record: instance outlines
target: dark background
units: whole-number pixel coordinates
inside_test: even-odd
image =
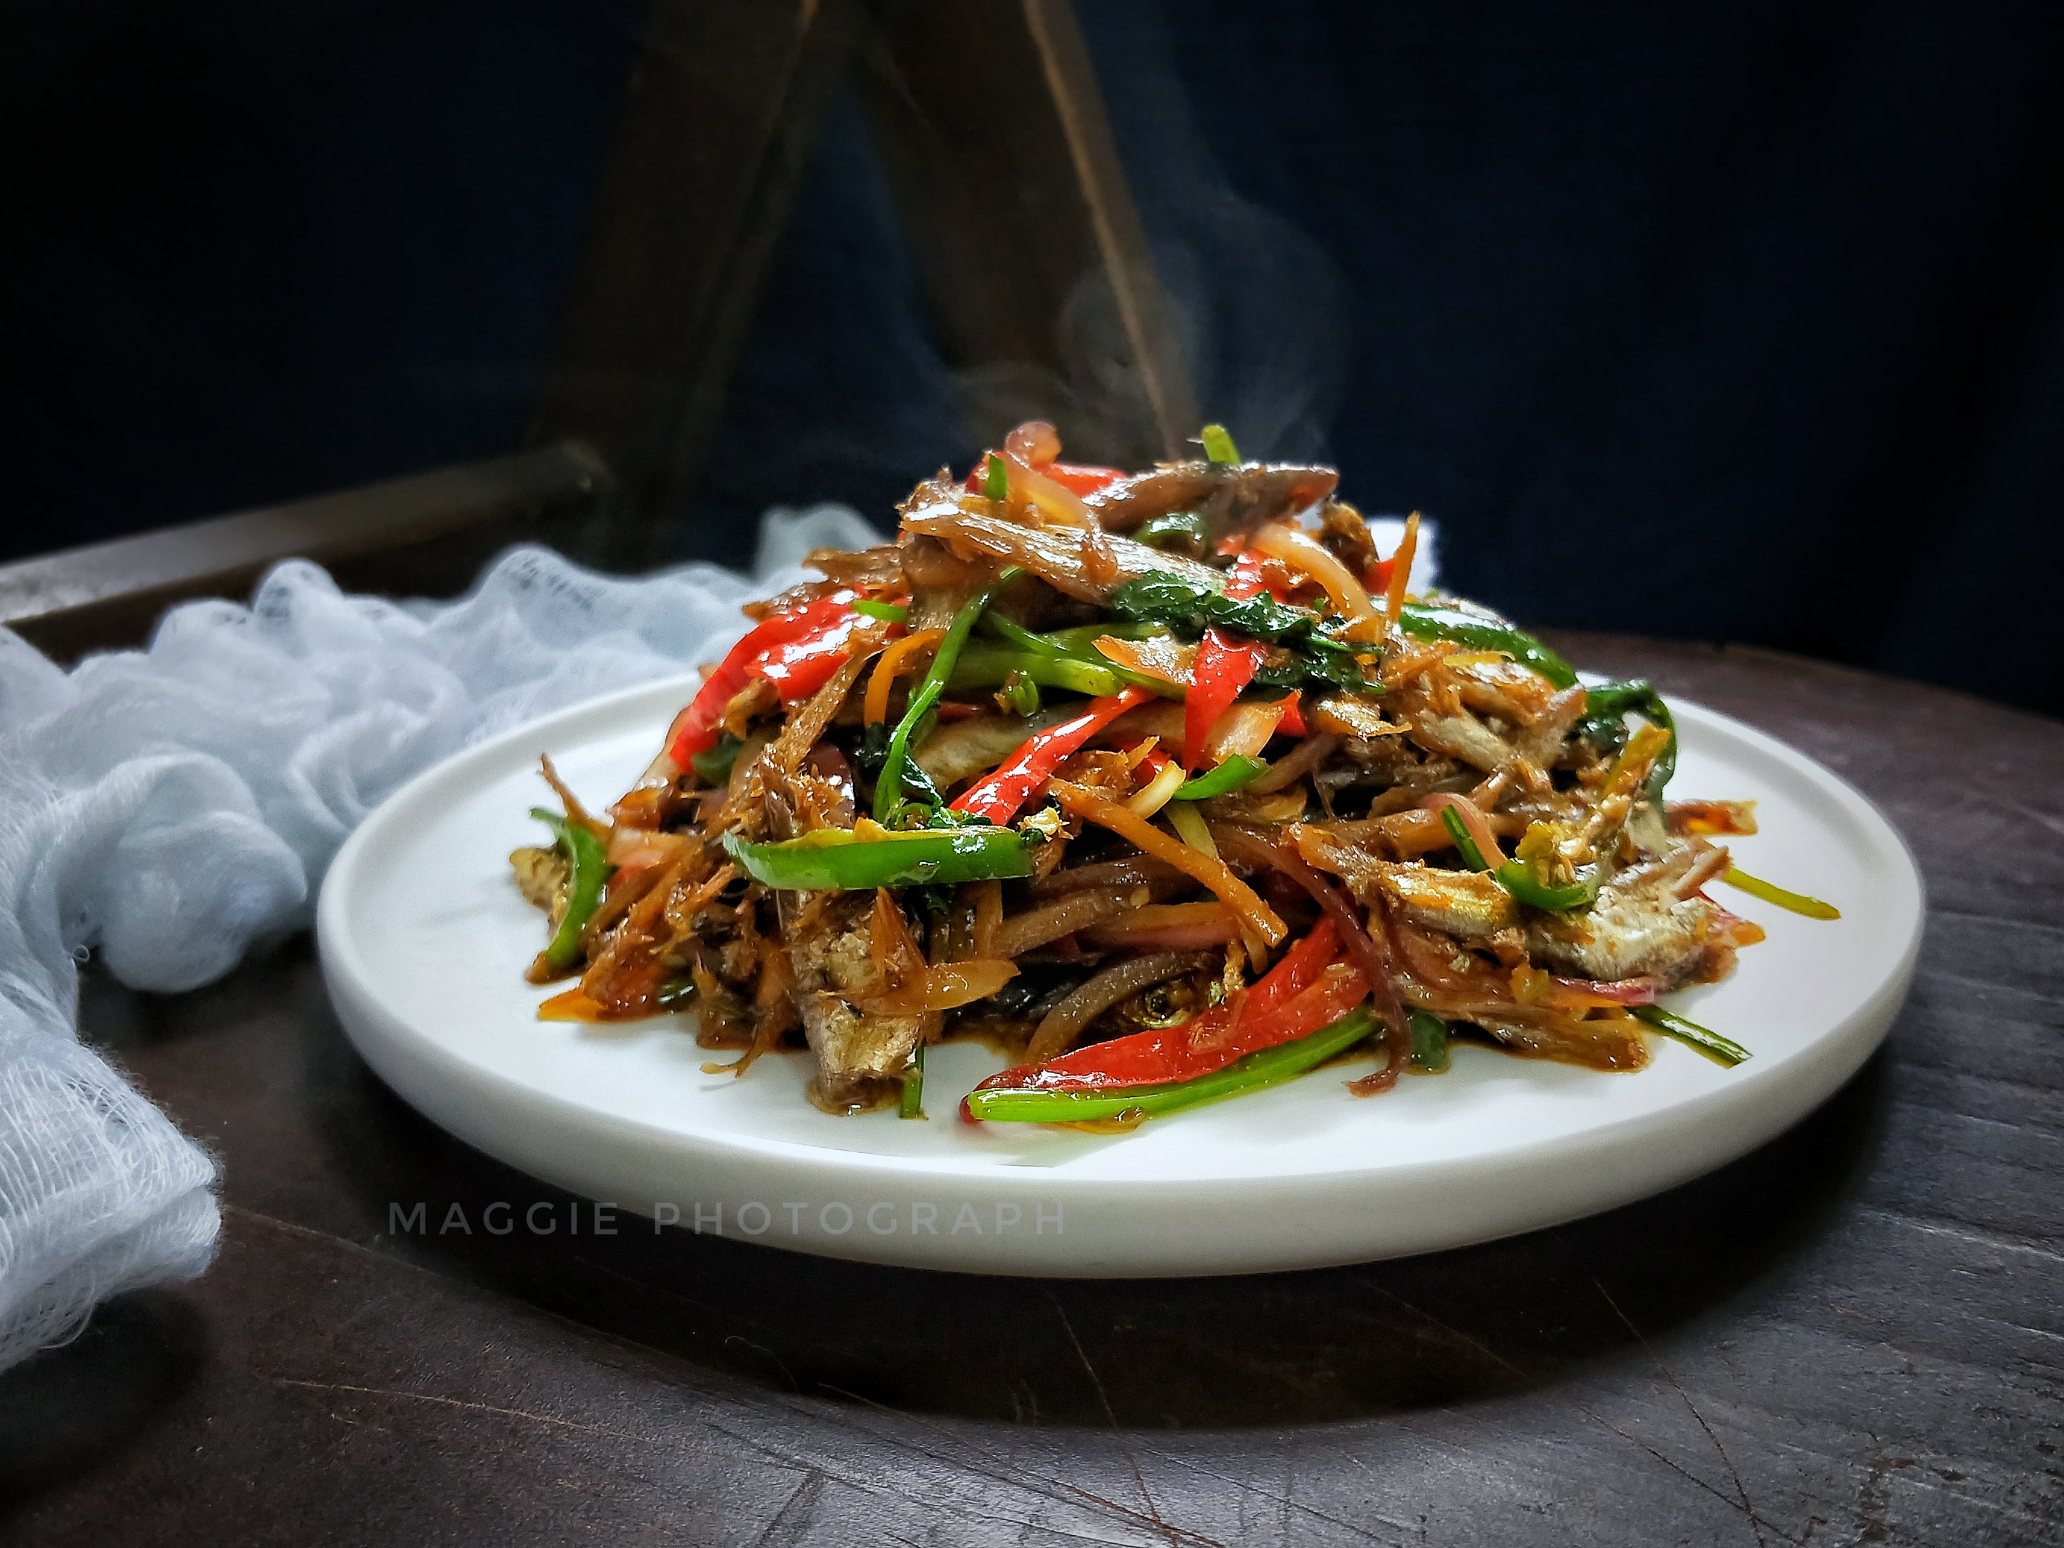
[[[1249,453],[1328,454],[1364,509],[1436,515],[1450,583],[1534,622],[1774,644],[2064,713],[2051,613],[2064,459],[2064,7],[1460,2],[1453,0],[1078,0],[1159,266],[1177,302],[1206,412],[1225,418]],[[509,450],[522,438],[642,20],[636,2],[324,3],[10,7],[0,77],[7,234],[0,263],[0,452],[10,473],[0,559]],[[970,446],[857,107],[843,98],[829,117],[755,324],[690,528],[697,555],[741,558],[752,518],[769,503],[845,498],[882,520],[911,480]]]

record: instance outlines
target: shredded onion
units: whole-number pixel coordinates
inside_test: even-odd
[[[952,963],[928,966],[914,972],[895,990],[876,996],[853,998],[856,1006],[869,1015],[911,1017],[958,1008],[993,995],[1019,972],[1014,962],[999,958],[975,958]]]
[[[1267,772],[1246,789],[1252,794],[1268,794],[1285,788],[1321,764],[1338,746],[1340,738],[1332,733],[1320,732],[1307,737],[1292,751],[1272,764]]]
[[[996,937],[1002,921],[1002,886],[1000,881],[989,880],[971,884],[969,889],[972,912],[972,935],[973,957],[988,958],[1000,955],[995,948]]]
[[[666,863],[673,858],[688,841],[686,835],[627,827],[620,825],[611,830],[606,856],[608,863],[622,871]]]
[[[1427,796],[1419,803],[1421,808],[1438,816],[1442,807],[1453,807],[1488,867],[1495,868],[1507,859],[1484,811],[1469,797],[1448,792],[1441,792]]]
[[[1130,747],[1149,736],[1157,738],[1161,748],[1172,756],[1181,757],[1185,729],[1185,705],[1179,702],[1157,699],[1128,711],[1092,739],[1091,745],[1099,747]]]
[[[1057,779],[1048,788],[1065,812],[1106,828],[1133,843],[1138,849],[1191,875],[1239,916],[1251,955],[1257,958],[1287,935],[1287,926],[1261,898],[1220,860],[1196,850],[1094,790]]]
[[[1095,525],[1082,498],[1007,448],[1004,454],[1010,491],[1034,507],[1050,521],[1074,527],[1090,527]]]
[[[1108,888],[1074,892],[1054,902],[1037,906],[1006,919],[996,928],[993,948],[997,957],[1014,958],[1069,934],[1109,919],[1132,905],[1137,889]]]
[[[1387,1061],[1386,1068],[1352,1084],[1357,1094],[1374,1094],[1393,1086],[1411,1053],[1411,1038],[1402,1003],[1393,980],[1388,949],[1362,923],[1345,897],[1282,841],[1234,824],[1214,823],[1211,829],[1226,854],[1252,865],[1274,868],[1308,893],[1333,920],[1345,949],[1367,977],[1386,1033]]]
[[[1221,902],[1205,901],[1170,905],[1149,905],[1128,911],[1119,918],[1092,928],[1087,934],[1093,944],[1106,947],[1196,949],[1233,940],[1239,935],[1239,921]]]
[[[1285,701],[1271,703],[1235,703],[1229,706],[1212,725],[1205,738],[1203,763],[1215,764],[1233,756],[1258,757],[1276,731],[1285,714]]]
[[[1632,978],[1614,981],[1602,981],[1557,976],[1552,979],[1556,988],[1549,997],[1548,1003],[1581,1006],[1603,1005],[1636,1006],[1653,1004],[1667,984],[1664,979],[1654,976]]]
[[[1204,818],[1193,803],[1185,803],[1169,811],[1168,818],[1170,825],[1188,847],[1214,861],[1218,860],[1218,852]]]
[[[1187,775],[1181,764],[1171,758],[1147,784],[1127,801],[1128,808],[1144,817],[1150,817],[1166,805],[1173,795],[1185,782]]]
[[[1731,857],[1727,847],[1721,846],[1710,849],[1698,859],[1672,889],[1672,896],[1680,900],[1689,899],[1709,882],[1727,870],[1731,863]]]
[[[1194,885],[1193,879],[1162,860],[1143,855],[1136,855],[1121,860],[1103,861],[1057,870],[1031,884],[1030,891],[1034,897],[1047,897],[1093,887],[1121,887],[1129,889],[1145,885],[1164,895],[1172,884]]]
[[[1041,1022],[1027,1048],[1029,1062],[1043,1063],[1066,1052],[1083,1029],[1106,1010],[1148,987],[1213,965],[1212,955],[1165,950],[1127,960],[1093,976],[1056,1005]]]
[[[1365,588],[1332,552],[1303,530],[1281,523],[1268,523],[1257,530],[1249,540],[1249,546],[1256,551],[1278,559],[1307,575],[1324,589],[1336,610],[1349,621],[1348,639],[1378,641],[1382,627],[1381,616]]]
[[[1043,467],[1057,461],[1063,446],[1057,431],[1050,422],[1031,420],[1022,423],[1007,435],[1004,444],[1006,454],[1018,457],[1033,467]]]

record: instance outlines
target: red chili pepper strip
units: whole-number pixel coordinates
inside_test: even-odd
[[[1204,756],[1205,741],[1213,725],[1251,681],[1265,659],[1266,647],[1259,642],[1238,640],[1215,627],[1206,628],[1200,642],[1192,679],[1185,696],[1183,763],[1186,771],[1194,771]]]
[[[725,707],[754,675],[759,675],[782,647],[800,646],[813,637],[849,629],[858,616],[847,598],[826,598],[762,622],[746,634],[702,684],[694,699],[676,718],[669,732],[667,754],[677,766],[685,768],[691,757],[716,745]],[[783,683],[805,683],[817,668],[807,665],[807,652],[791,674],[788,663],[778,665],[785,677],[776,679],[785,700],[803,696],[823,684],[846,656],[844,633],[837,649],[814,683],[790,691]]]
[[[1229,576],[1225,590],[1228,597],[1234,600],[1249,600],[1266,590],[1278,601],[1284,600],[1276,588],[1267,584],[1263,568],[1264,557],[1250,550],[1238,553]]]
[[[1339,946],[1332,921],[1324,919],[1235,1004],[1227,1003],[1176,1027],[1153,1029],[1082,1048],[1042,1064],[1016,1067],[983,1081],[975,1090],[1097,1090],[1176,1082],[1210,1072],[1252,1052],[1297,1035],[1331,1021],[1368,995],[1367,983],[1357,969],[1351,974],[1360,987],[1359,997],[1307,1026],[1307,1015],[1346,992],[1344,975],[1329,989],[1326,974]],[[1324,998],[1304,1005],[1306,997],[1323,990]]]
[[[1309,734],[1309,728],[1301,713],[1301,690],[1292,690],[1285,700],[1281,701],[1283,706],[1283,716],[1276,729],[1278,735],[1301,739]]]
[[[749,672],[773,682],[783,703],[791,703],[816,693],[851,655],[851,636],[859,629],[879,622],[853,611],[844,619],[792,642],[778,646]],[[890,632],[900,632],[892,624]]]
[[[1071,464],[1058,461],[1041,467],[1040,471],[1078,496],[1086,496],[1096,492],[1124,476],[1120,470],[1096,465]]]
[[[1021,1065],[985,1079],[975,1090],[1099,1090],[1105,1086],[1154,1086],[1204,1071],[1189,1068],[1197,1059],[1194,1042],[1209,1044],[1204,1069],[1217,1069],[1226,1045],[1222,1031],[1229,1026],[1240,1041],[1252,1022],[1266,1023],[1322,977],[1341,943],[1330,918],[1322,918],[1307,936],[1293,946],[1237,1004],[1216,1005],[1194,1020],[1093,1044],[1040,1065]]]
[[[1101,466],[1055,462],[1040,466],[1037,470],[1078,496],[1088,496],[1125,476],[1120,470]],[[977,461],[964,483],[967,493],[981,494],[988,469],[987,455]]]
[[[1266,647],[1257,642],[1244,640],[1213,627],[1203,633],[1185,703],[1184,770],[1194,771],[1203,757],[1204,743],[1212,726],[1250,682],[1266,658]],[[1236,600],[1248,600],[1266,590],[1275,594],[1265,581],[1261,557],[1248,550],[1238,553],[1226,584],[1226,596]]]
[[[1033,793],[1047,782],[1065,760],[1095,734],[1124,713],[1156,697],[1149,691],[1134,685],[1115,696],[1094,699],[1081,714],[1030,738],[995,772],[950,803],[951,809],[967,815],[985,817],[1000,826],[1008,823]]]

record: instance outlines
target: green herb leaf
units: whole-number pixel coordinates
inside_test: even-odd
[[[739,738],[729,732],[723,732],[713,747],[691,757],[690,763],[699,779],[706,785],[713,787],[724,784],[729,778],[743,744]]]

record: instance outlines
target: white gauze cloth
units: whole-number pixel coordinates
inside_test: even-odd
[[[341,593],[320,567],[294,560],[271,571],[248,607],[217,601],[183,605],[163,619],[148,650],[92,657],[67,673],[0,628],[0,1370],[76,1332],[97,1301],[122,1290],[193,1277],[208,1265],[219,1231],[215,1163],[75,1034],[78,964],[92,950],[122,983],[153,992],[190,990],[228,973],[253,943],[307,926],[326,866],[356,823],[406,779],[478,738],[616,687],[677,672],[717,656],[745,627],[738,604],[805,577],[795,565],[814,546],[858,548],[883,539],[853,510],[823,506],[766,516],[754,578],[703,565],[625,581],[584,572],[543,548],[510,551],[458,602],[401,604]]]

